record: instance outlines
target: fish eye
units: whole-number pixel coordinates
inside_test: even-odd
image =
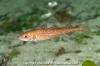
[[[26,36],[25,34],[24,38],[28,38],[27,34]]]

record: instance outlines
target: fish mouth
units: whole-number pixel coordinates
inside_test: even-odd
[[[18,36],[18,39],[24,41],[24,39],[21,38],[23,37]],[[26,41],[27,40],[25,40],[25,41]]]
[[[17,38],[22,41],[34,41],[31,39],[22,39],[21,37]]]
[[[19,37],[18,38],[18,39],[24,41],[24,40]]]

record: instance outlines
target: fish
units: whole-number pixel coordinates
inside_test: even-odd
[[[54,38],[61,36],[59,35],[67,34],[77,31],[81,31],[85,29],[82,27],[70,27],[68,28],[43,28],[30,30],[20,35],[19,35],[18,39],[24,41],[32,41],[37,42],[42,40],[46,40]]]

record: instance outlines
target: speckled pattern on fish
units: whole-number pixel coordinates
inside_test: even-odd
[[[84,29],[81,27],[73,27],[71,28],[47,28],[43,29],[45,28],[39,29],[31,30],[20,35],[19,38],[20,40],[25,41],[37,41],[51,39],[57,37],[61,35],[70,33],[71,32],[80,31]]]

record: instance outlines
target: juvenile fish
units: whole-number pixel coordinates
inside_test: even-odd
[[[36,41],[36,42],[41,40],[45,40],[54,38],[64,34],[68,34],[72,32],[79,31],[81,31],[85,29],[81,27],[73,27],[71,28],[47,28],[43,29],[45,28],[39,29],[31,30],[24,33],[19,36],[19,40],[26,41]]]

